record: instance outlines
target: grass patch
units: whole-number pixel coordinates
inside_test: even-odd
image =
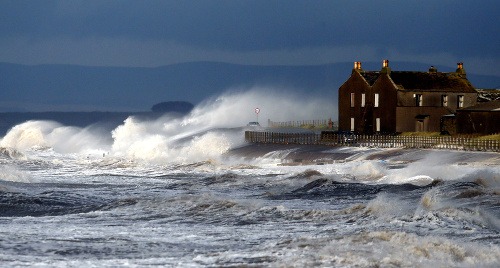
[[[489,135],[477,137],[477,139],[482,140],[500,140],[500,134],[492,134],[494,135]]]
[[[467,134],[463,135],[459,135],[456,137],[461,137],[473,139],[482,140],[500,140],[500,134],[487,135],[471,134]],[[430,137],[441,137],[440,132],[404,132],[398,135],[403,136],[411,136]]]
[[[441,136],[440,133],[441,132],[403,132],[399,135],[402,136],[415,136],[432,137],[437,137]]]
[[[304,124],[299,127],[302,128],[312,130],[325,130],[329,129],[328,126],[329,125],[316,125],[308,124]]]

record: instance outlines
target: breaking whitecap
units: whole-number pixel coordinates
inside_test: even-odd
[[[274,145],[249,145],[244,143],[242,128],[209,123],[196,126],[192,122],[208,122],[214,117],[198,106],[198,117],[193,114],[184,119],[164,117],[152,122],[129,119],[111,133],[98,133],[88,129],[68,128],[52,122],[30,122],[15,127],[1,140],[0,169],[0,221],[2,236],[0,255],[3,264],[10,266],[36,265],[57,266],[143,266],[358,266],[494,266],[500,262],[500,197],[500,159],[497,153],[359,148],[282,146]],[[228,105],[219,109],[226,112]],[[307,156],[308,161],[298,162]]]

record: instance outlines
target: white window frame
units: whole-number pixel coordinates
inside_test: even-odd
[[[365,103],[366,99],[365,93],[362,93],[361,96],[361,107],[365,107]]]
[[[457,98],[457,103],[458,101],[457,106],[459,108],[463,108],[464,106],[464,96],[462,95],[458,95]]]
[[[375,93],[374,98],[374,107],[379,107],[379,93]]]
[[[355,119],[356,118],[352,117],[350,119],[350,130],[354,132],[355,130]]]
[[[447,107],[448,105],[448,95],[442,95],[442,105],[443,107]]]
[[[423,105],[423,95],[421,94],[417,94],[415,95],[416,101],[416,106],[418,107],[422,107]]]
[[[381,122],[380,118],[376,118],[376,132],[380,132],[381,126]]]

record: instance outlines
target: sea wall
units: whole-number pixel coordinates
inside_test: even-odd
[[[445,136],[435,137],[413,136],[366,135],[342,134],[336,134],[332,132],[312,133],[285,133],[273,132],[251,131],[245,131],[245,141],[252,143],[296,144],[313,145],[348,146],[370,147],[389,148],[417,148],[440,149],[476,151],[483,151],[500,152],[500,141],[496,140],[487,140],[468,137],[459,137]]]

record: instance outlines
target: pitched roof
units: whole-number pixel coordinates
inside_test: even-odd
[[[454,92],[473,93],[477,93],[471,83],[465,78],[454,72],[449,73],[437,72],[429,73],[431,72],[401,71],[390,71],[390,77],[398,87],[400,90],[415,91],[441,91]],[[380,75],[382,73],[378,71],[365,71],[360,73],[370,85],[373,85]]]
[[[435,90],[453,92],[476,93],[476,91],[469,81],[465,78],[456,73],[449,73],[437,72],[433,73],[425,72],[391,72],[390,76],[393,81],[404,90],[420,90],[424,91],[429,90]]]
[[[380,72],[370,71],[368,72],[362,72],[360,73],[363,77],[368,83],[371,87],[373,85],[380,75]]]
[[[472,106],[461,109],[463,111],[491,111],[500,112],[500,100],[495,100],[493,101],[485,102]]]

